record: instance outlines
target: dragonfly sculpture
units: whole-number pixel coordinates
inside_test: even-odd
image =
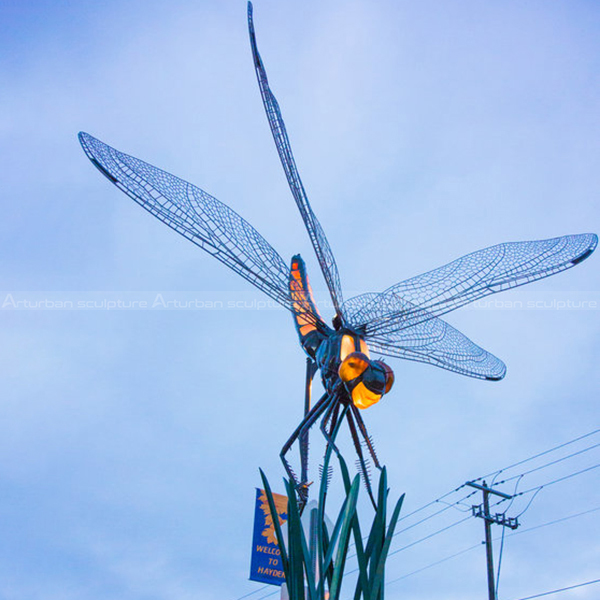
[[[302,217],[332,300],[335,313],[331,326],[321,317],[314,301],[304,262],[299,255],[294,256],[289,267],[277,252],[251,225],[230,208],[197,187],[136,158],[120,152],[86,133],[79,133],[80,143],[91,162],[115,185],[157,218],[222,262],[292,313],[301,345],[307,356],[304,418],[282,448],[281,459],[303,506],[308,499],[308,431],[320,420],[320,429],[331,444],[334,428],[345,418],[358,458],[357,464],[372,500],[370,465],[381,468],[360,412],[378,402],[392,387],[395,378],[391,369],[384,361],[371,359],[371,353],[423,362],[471,377],[488,380],[501,380],[507,371],[503,362],[480,347],[439,317],[485,296],[538,280],[575,266],[591,255],[597,244],[596,234],[570,235],[546,240],[499,244],[467,255],[439,268],[398,283],[380,293],[366,293],[344,301],[337,266],[327,238],[309,202],[298,172],[278,103],[270,88],[263,62],[258,51],[252,17],[252,4],[248,2],[248,23],[252,53],[260,91],[270,127],[287,180]],[[319,371],[325,393],[316,403],[311,404],[312,381]],[[297,442],[299,447],[301,472],[298,478],[288,459],[288,452]]]

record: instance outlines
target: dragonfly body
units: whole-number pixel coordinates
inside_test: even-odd
[[[358,331],[343,325],[343,321],[336,316],[333,321],[333,329],[327,326],[321,317],[315,303],[307,276],[304,261],[297,254],[292,260],[290,279],[290,290],[294,303],[294,320],[301,344],[306,353],[315,363],[318,370],[326,393],[332,396],[338,393],[343,401],[352,403],[358,408],[365,409],[379,401],[392,387],[394,378],[391,368],[381,361],[371,361],[368,344]]]
[[[313,297],[304,262],[299,254],[292,258],[289,282],[293,317],[300,342],[308,357],[304,418],[282,449],[281,458],[288,475],[296,484],[302,506],[308,500],[308,432],[317,420],[321,418],[321,430],[328,441],[337,451],[332,434],[341,415],[347,420],[350,432],[358,457],[358,465],[371,498],[374,503],[369,472],[369,460],[375,467],[380,468],[379,462],[359,409],[363,410],[377,403],[392,388],[394,377],[391,368],[381,360],[371,361],[368,345],[363,336],[356,330],[345,325],[337,313],[333,320],[333,328],[326,325],[320,315]],[[302,472],[299,479],[287,458],[287,453],[298,439]],[[320,372],[324,393],[315,405],[311,407],[311,393],[312,379],[316,372]]]
[[[471,377],[488,380],[501,380],[507,372],[504,363],[445,322],[442,316],[482,297],[535,281],[571,268],[589,257],[598,244],[597,236],[591,233],[571,235],[542,240],[499,244],[472,253],[433,270],[400,282],[379,293],[366,293],[344,301],[337,266],[327,238],[309,202],[297,169],[279,106],[270,88],[256,42],[252,16],[252,6],[248,3],[248,21],[253,59],[263,103],[284,172],[306,228],[331,297],[335,312],[331,328],[321,317],[312,294],[304,262],[299,255],[294,256],[289,267],[272,246],[246,221],[230,208],[199,188],[151,165],[114,149],[86,133],[79,133],[80,142],[89,159],[110,181],[153,215],[219,260],[291,312],[301,345],[307,356],[304,418],[282,448],[281,457],[288,474],[295,483],[302,506],[308,498],[308,433],[317,422],[328,443],[334,445],[331,433],[342,418],[346,420],[358,458],[358,466],[371,497],[370,464],[380,466],[361,414],[362,410],[375,404],[391,389],[394,379],[393,372],[385,362],[371,359],[372,353],[427,363]],[[296,441],[300,450],[301,474],[297,478],[286,456]],[[314,405],[311,398],[312,380],[319,371],[325,393]]]

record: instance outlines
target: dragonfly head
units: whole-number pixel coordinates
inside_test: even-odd
[[[368,345],[360,338],[348,335],[344,335],[341,342],[340,353],[341,363],[338,370],[338,374],[351,398],[354,405],[361,409],[367,408],[378,402],[382,396],[390,391],[394,382],[394,375],[392,369],[382,361],[370,361]]]

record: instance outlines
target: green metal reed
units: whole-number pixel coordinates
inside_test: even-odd
[[[375,511],[365,545],[357,511],[357,502],[360,486],[360,480],[357,474],[352,481],[345,461],[335,446],[328,444],[319,485],[317,516],[316,545],[307,541],[300,518],[301,513],[293,483],[284,479],[288,500],[288,536],[285,540],[277,517],[273,519],[287,588],[290,600],[339,600],[350,540],[355,544],[358,572],[354,589],[354,600],[384,600],[384,575],[385,563],[404,498],[404,493],[398,500],[387,525],[387,503],[389,491],[385,466],[380,474]],[[345,497],[330,535],[325,523],[325,509],[327,494],[329,465],[332,449],[337,454],[345,492]],[[261,469],[261,476],[272,516],[277,514],[271,488],[265,475]],[[332,443],[337,435],[337,427],[332,436]],[[342,422],[341,416],[337,425]]]

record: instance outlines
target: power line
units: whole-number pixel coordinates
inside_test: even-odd
[[[553,447],[530,457],[517,462],[498,470],[489,473],[472,481],[477,481],[498,474],[535,459],[560,449],[596,434],[600,433],[600,428],[599,428],[573,439]]]
[[[538,525],[512,532],[509,536],[510,537],[535,530],[555,524],[569,520],[577,517],[596,512],[600,510],[600,506],[581,512]]]
[[[514,494],[513,499],[530,493],[535,492],[534,496],[529,502],[526,507],[518,516],[522,515],[530,506],[533,500],[542,489],[585,473],[600,467],[600,463],[596,464],[576,472],[573,472],[566,475],[542,484],[534,486],[526,490]],[[506,501],[505,499],[500,499],[491,506],[496,506]]]
[[[530,507],[534,500],[537,496],[539,492],[544,488],[540,487],[533,495],[524,509],[517,515],[517,519],[523,515]]]
[[[434,567],[445,562],[482,546],[480,542],[475,545],[468,547],[418,569],[386,582],[389,585]],[[600,511],[600,506],[596,507],[534,526],[509,533],[507,537],[518,535],[556,524],[595,512]],[[389,556],[396,554],[431,538],[439,534],[464,522],[473,516],[469,516],[418,540],[389,553]],[[264,590],[268,586],[264,586],[235,600],[240,600],[260,591]],[[256,600],[263,600],[277,593],[277,589],[275,591],[257,598]],[[563,590],[556,590],[552,592],[547,592],[541,595],[547,595],[551,593],[557,593],[572,588],[566,588]],[[518,600],[529,600],[540,596],[532,596]],[[354,568],[344,574],[350,574],[359,570]],[[494,537],[494,541],[499,540],[503,536]],[[593,581],[582,585],[586,585],[597,582]]]
[[[239,597],[235,600],[241,600],[257,593],[269,587],[269,583],[253,591]],[[259,600],[261,599],[256,599]]]
[[[473,515],[469,514],[468,516],[455,522],[448,526],[441,528],[422,538],[389,553],[388,556],[393,555],[429,539],[470,519]],[[393,537],[410,529],[446,511],[454,505],[448,505],[431,515],[401,530],[394,533]],[[457,502],[461,502],[477,492],[472,492]],[[346,575],[357,571],[359,569],[353,569],[343,573]],[[429,506],[437,502],[439,498],[431,502],[425,506]],[[446,495],[446,496],[465,486],[461,485],[460,487]],[[348,559],[354,558],[356,554],[348,556]],[[420,511],[422,509],[419,509],[410,514],[414,514]],[[411,515],[407,515],[406,518]],[[399,522],[403,519],[399,519]]]
[[[393,555],[397,554],[402,551],[414,546],[450,529],[472,518],[472,516],[470,515],[462,519],[432,533],[422,538],[404,546],[392,552],[388,552],[388,558]],[[359,570],[356,568],[349,571],[345,572],[345,575],[353,573]]]
[[[587,433],[557,445],[544,451],[482,476],[472,480],[476,482],[495,474],[499,474],[513,468],[587,438],[600,433],[600,427]],[[464,488],[466,484],[463,484],[403,516],[397,521],[399,523],[424,510],[437,503],[441,502],[446,498]],[[596,447],[600,446],[600,442],[583,450],[536,468],[526,473],[512,477],[499,483],[503,483],[516,479],[534,471],[567,459],[592,449]],[[394,537],[403,531],[422,523],[436,516],[445,510],[445,509],[432,514],[411,526],[395,533]],[[462,503],[476,492],[472,492],[459,500],[447,506],[446,509]],[[523,495],[538,488],[539,486],[516,494],[516,487],[513,497]],[[506,500],[502,499],[492,505],[496,505]],[[545,484],[546,486],[559,481],[559,480]],[[573,476],[580,473],[576,473],[568,476]],[[368,536],[363,536],[364,541]]]
[[[539,492],[544,488],[587,472],[596,468],[600,467],[600,463],[584,469],[550,481],[538,486],[514,494],[511,500],[511,504],[517,496],[521,496],[533,492],[535,492],[526,507],[519,515],[520,516],[526,512]],[[471,514],[469,516],[450,525],[437,530],[430,534],[418,540],[389,553],[389,556],[396,554],[431,538],[471,518]],[[394,537],[399,534],[408,530],[444,512],[455,505],[462,502],[477,492],[472,492],[452,504],[449,504],[440,510],[395,533]],[[445,494],[439,498],[410,513],[404,517],[405,519],[423,510],[464,487],[464,484],[452,491]],[[600,431],[599,429],[585,435],[560,445],[543,453],[536,455],[537,457],[594,434]],[[574,517],[567,517],[556,521],[535,527],[535,529],[541,527],[556,523]],[[513,535],[533,530],[534,528],[530,528],[509,534]],[[520,481],[525,474],[520,475],[515,487],[515,491]],[[504,498],[493,504],[493,506],[506,501]],[[349,574],[355,572],[357,569],[346,572]],[[578,452],[570,456],[574,456],[582,452]],[[579,514],[586,514],[594,510]],[[526,461],[520,461],[521,464]],[[348,558],[356,556],[355,554]],[[600,446],[599,444],[593,447]]]
[[[538,594],[518,599],[519,600],[532,600],[532,599],[557,593],[589,585],[600,582],[600,579],[597,579],[590,581],[570,586]]]
[[[436,531],[422,538],[404,546],[392,552],[390,552],[388,556],[396,554],[404,550],[414,546],[439,534],[472,518],[472,514],[462,519]],[[523,495],[536,489],[536,492],[522,514],[528,509],[536,495],[543,488],[586,472],[600,466],[599,464],[593,466],[557,479],[540,486],[521,492],[516,495]],[[579,516],[599,509],[595,509],[567,517],[542,525],[545,526]],[[397,533],[404,531],[428,519],[425,518],[411,526]],[[535,529],[529,528],[512,534],[521,533]],[[448,508],[446,507],[428,518],[435,516]],[[534,528],[539,528],[539,525]]]
[[[600,463],[592,466],[520,492],[515,493],[519,483],[524,476],[584,453],[600,446],[600,442],[561,458],[549,462],[497,483],[499,485],[517,479],[515,490],[511,504],[515,497],[536,492],[519,516],[527,510],[539,492],[544,488],[600,467]],[[463,484],[401,517],[398,521],[399,523],[421,512],[437,503],[443,503],[447,505],[440,510],[395,533],[394,537],[429,520],[451,508],[455,508],[462,503],[476,492],[472,492],[452,503],[445,503],[444,499],[461,490],[466,485]],[[562,443],[544,451],[472,480],[476,482],[495,474],[495,478],[501,473],[551,453],[582,440],[600,433],[600,427],[580,436]],[[389,555],[395,554],[435,536],[471,518],[469,516],[450,525],[396,550]],[[600,507],[520,531],[512,532],[509,536],[520,534],[596,511]],[[479,546],[480,543],[406,575],[388,582],[392,583],[451,559]],[[242,600],[264,590],[268,585],[234,599]],[[260,597],[254,600],[262,600],[275,594],[276,591]],[[494,506],[507,500],[502,499],[492,505]]]
[[[409,526],[394,533],[392,537],[395,537],[401,533],[403,533],[428,520],[452,508],[457,504],[462,502],[477,492],[471,492],[466,496],[452,504],[448,504],[443,508],[429,516],[424,518]],[[440,502],[439,498],[436,502]]]
[[[406,578],[438,565],[449,560],[481,546],[481,542],[472,546],[437,561],[421,568],[401,576],[395,579],[387,581],[387,585],[391,584]]]
[[[401,517],[398,521],[399,522],[403,521],[429,507],[441,501],[445,498],[465,487],[465,485],[463,484],[453,490],[444,494],[435,500],[431,501],[417,509],[416,509],[409,513]],[[467,496],[461,500],[465,500]]]
[[[391,580],[387,581],[388,585],[409,577],[459,556],[477,548],[481,547],[482,543],[479,543],[463,549],[458,552],[443,558],[418,569]],[[508,534],[507,537],[511,537],[515,535],[526,533],[545,527],[569,520],[595,512],[600,511],[600,506],[597,507],[554,520],[535,526],[524,529],[521,529]],[[502,536],[498,536],[493,540],[495,541],[499,540]],[[527,600],[525,599],[518,599],[521,600]]]
[[[392,537],[394,537],[413,528],[422,523],[448,510],[453,505],[449,505],[432,514],[401,530],[395,532]],[[356,553],[349,556],[348,555],[348,559],[354,558],[356,555]],[[369,537],[367,536],[363,536],[363,541]],[[401,518],[397,521],[400,522]]]
[[[477,492],[471,492],[454,503],[443,503],[447,505],[438,511],[401,530],[395,532],[393,536],[394,537],[444,512],[451,508],[456,508],[456,505],[461,503]],[[443,502],[443,498],[444,498],[456,492],[466,486],[463,483],[462,485],[432,501],[409,513],[398,519],[397,523],[401,522],[431,506],[439,502]],[[361,536],[364,542],[369,536],[368,535]],[[354,541],[348,546],[350,547],[355,546]],[[353,554],[347,558],[353,558],[357,554]]]
[[[276,590],[270,593],[260,597],[257,599],[255,600],[262,600],[269,597],[274,595],[278,593],[279,591],[280,590]]]
[[[503,553],[504,545],[504,541],[506,529],[505,527],[502,527],[501,544],[499,554],[498,570],[497,571],[495,587],[495,594],[498,598],[498,593],[500,576],[501,570]]]
[[[571,454],[560,458],[540,466],[534,468],[519,475],[513,476],[496,483],[495,485],[500,485],[519,478],[530,474],[566,460],[573,457],[584,453],[600,446],[600,443],[598,443],[593,445]]]
[[[392,552],[388,552],[388,557],[398,553],[404,550],[414,546],[433,537],[454,527],[472,518],[472,515],[470,515],[450,525],[436,531],[422,538],[404,546]]]
[[[477,478],[472,481],[479,481],[494,474],[498,474],[535,459],[592,436],[600,432],[599,428],[578,437],[562,443],[549,449],[512,464],[506,467]],[[462,489],[466,484],[462,484],[456,488],[431,501],[407,514],[401,517],[398,521],[399,523],[435,504],[441,502],[446,498]],[[539,469],[572,457],[587,451],[600,445],[599,443],[580,451],[537,468],[528,472],[532,472]],[[448,506],[454,507],[462,502],[477,492],[471,492],[471,493]],[[418,522],[417,524],[421,523],[437,515],[443,511],[438,512]],[[528,473],[522,474],[503,481],[502,483],[520,477]],[[513,495],[521,495],[527,493],[527,491],[516,494],[516,489]],[[503,499],[498,502],[503,502]],[[549,483],[544,485],[551,485]]]
[[[523,495],[531,492],[563,481],[587,472],[595,469],[600,467],[600,463],[596,464],[581,470],[556,479],[546,483],[536,486],[524,491],[518,493],[517,496]]]
[[[526,507],[520,514],[522,514],[528,509],[536,495],[540,492],[542,488],[578,475],[598,467],[600,464],[593,466],[546,483],[541,486],[537,486],[528,490],[515,494],[515,496],[523,495],[535,490],[535,493]],[[440,529],[418,540],[389,553],[390,556],[427,540],[465,521],[471,518],[471,514],[469,516],[450,525]],[[405,531],[443,512],[452,506],[450,505],[441,510],[394,534],[396,535]],[[592,511],[588,511],[545,524],[544,526],[572,518],[581,514],[587,514],[587,512],[592,512],[598,509],[592,509]],[[518,532],[520,533],[534,529],[532,527]],[[472,493],[465,497],[466,498],[472,495]],[[497,504],[503,501],[502,499]]]
[[[482,546],[481,542],[452,554],[418,569],[386,582],[387,586],[434,567]],[[508,537],[530,532],[545,527],[569,520],[595,512],[600,511],[600,505],[591,509],[570,515],[546,523],[509,533]],[[457,522],[448,527],[405,547],[402,548],[389,555],[397,553],[409,546],[429,538],[443,531],[461,523],[471,517]],[[530,600],[541,596],[568,590],[573,588],[571,587],[544,593],[537,596],[530,596],[526,598],[521,598],[517,600]],[[235,600],[239,600],[253,594],[263,590],[269,585],[267,585]],[[276,594],[277,590],[260,597],[255,600],[262,600]],[[573,587],[579,587],[600,581],[600,579],[575,586]],[[350,574],[358,570],[356,569],[345,573]],[[494,542],[501,538],[499,536],[494,539]]]

